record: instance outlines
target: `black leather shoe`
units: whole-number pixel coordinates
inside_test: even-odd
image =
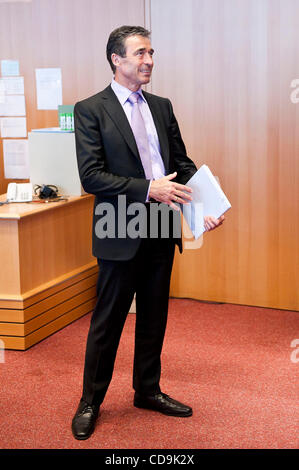
[[[74,417],[72,421],[72,432],[74,437],[79,440],[83,440],[88,439],[94,430],[96,421],[99,414],[99,407],[94,405],[90,405],[81,399],[78,408]]]
[[[192,408],[177,401],[173,399],[167,395],[163,393],[159,393],[153,396],[145,396],[139,395],[136,391],[134,398],[134,406],[140,408],[144,408],[153,410],[158,411],[164,414],[172,416],[183,417],[187,417],[192,416]]]

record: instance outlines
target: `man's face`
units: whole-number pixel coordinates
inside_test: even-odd
[[[152,50],[150,39],[139,35],[130,36],[125,40],[126,52],[126,58],[112,53],[112,58],[113,62],[116,67],[115,78],[117,82],[133,91],[139,89],[141,85],[146,84],[150,81],[151,74],[153,66],[153,48]]]

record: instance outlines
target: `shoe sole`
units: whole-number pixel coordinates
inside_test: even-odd
[[[86,436],[78,436],[73,433],[75,432],[72,432],[73,437],[77,440],[85,440],[87,439],[93,434],[94,430],[94,429]]]
[[[141,409],[147,409],[147,410],[159,412],[163,414],[168,416],[179,417],[188,417],[192,416],[193,413],[191,409],[190,412],[178,413],[172,413],[168,411],[161,410],[154,408],[145,406],[135,403],[134,402],[134,406]]]
[[[73,437],[77,440],[87,440],[91,435],[91,434],[85,437],[83,437],[75,436],[73,433]]]

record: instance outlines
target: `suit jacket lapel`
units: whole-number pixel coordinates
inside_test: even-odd
[[[119,131],[123,136],[129,147],[138,160],[142,168],[141,158],[140,160],[139,154],[134,136],[131,128],[127,118],[123,109],[110,85],[102,93],[102,102],[107,112],[111,118],[114,122]]]
[[[133,133],[124,111],[110,85],[101,93],[103,105],[111,118],[114,122],[119,131],[123,136],[129,147],[138,160],[139,165],[143,168]],[[169,168],[169,148],[167,134],[161,115],[161,111],[158,106],[157,101],[154,96],[143,91],[145,97],[151,111],[156,128],[160,145],[161,155],[164,162],[166,174]]]

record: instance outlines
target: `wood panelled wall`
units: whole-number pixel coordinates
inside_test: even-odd
[[[35,75],[35,69],[45,67],[60,67],[62,71],[63,99],[63,104],[73,104],[77,101],[96,93],[109,84],[112,76],[110,67],[106,59],[105,48],[109,34],[115,28],[124,24],[144,24],[145,18],[144,0],[33,0],[29,2],[0,3],[0,59],[17,59],[20,63],[20,75],[24,77],[24,81],[27,117],[27,129],[57,126],[58,120],[57,111],[37,110]],[[6,192],[8,180],[4,180],[2,146],[2,139],[0,145],[0,194]]]
[[[171,98],[189,155],[199,165],[205,162],[218,177],[232,204],[224,225],[218,230],[205,235],[201,249],[185,251],[183,255],[176,255],[171,290],[173,296],[299,310],[298,268],[299,220],[298,166],[299,136],[299,105],[290,101],[292,79],[299,78],[299,2],[294,0],[46,0],[34,0],[29,3],[0,3],[0,59],[19,59],[20,73],[24,77],[28,128],[57,126],[57,113],[53,111],[39,111],[36,106],[35,67],[62,67],[63,104],[71,104],[104,88],[112,77],[105,55],[107,37],[112,29],[122,24],[139,24],[151,27],[153,46],[155,50],[155,67],[149,91]],[[0,193],[5,193],[8,181],[3,179],[2,145],[0,141]]]
[[[218,177],[233,206],[227,214],[225,224],[216,231],[204,235],[202,248],[196,250],[188,250],[176,257],[172,285],[172,295],[200,299],[299,310],[299,177],[299,105],[290,101],[292,79],[299,78],[299,2],[295,0],[169,0],[151,0],[151,19],[154,48],[157,49],[152,87],[154,93],[171,97],[190,157],[199,165],[205,162]]]

